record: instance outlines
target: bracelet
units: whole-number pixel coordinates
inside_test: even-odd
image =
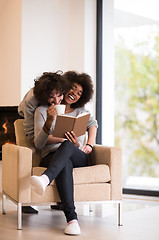
[[[86,146],[90,146],[93,150],[93,146],[92,145],[87,143]]]

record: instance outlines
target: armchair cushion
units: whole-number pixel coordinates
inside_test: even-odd
[[[101,183],[105,183],[110,181],[110,174],[109,167],[108,165],[100,164],[101,165],[96,165],[92,166],[75,168],[73,169],[73,173],[74,183],[75,185],[80,184],[88,184]],[[39,176],[47,169],[45,168],[39,167],[35,167],[31,170],[33,170],[33,173],[31,174]],[[53,185],[55,184],[55,181],[54,181],[50,184]]]

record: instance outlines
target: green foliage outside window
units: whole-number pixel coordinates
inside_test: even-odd
[[[140,176],[159,177],[159,31],[156,34],[148,35],[146,40],[135,45],[133,49],[127,47],[122,36],[117,42],[115,48],[115,82],[116,80],[115,89],[115,145],[123,148],[128,162],[128,175],[135,176]]]

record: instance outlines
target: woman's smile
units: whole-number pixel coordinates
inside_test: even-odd
[[[67,96],[72,100],[76,99],[70,94]]]
[[[73,85],[71,89],[69,91],[65,96],[65,99],[64,99],[66,103],[72,105],[70,104],[75,103],[80,99],[81,95],[82,97],[83,89],[81,85],[77,83],[73,83]]]

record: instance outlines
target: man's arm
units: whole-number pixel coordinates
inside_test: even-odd
[[[24,117],[24,128],[26,135],[27,136],[31,139],[35,138],[34,137],[34,116],[35,110],[38,106],[38,102],[33,93],[33,87],[24,97],[18,108],[18,113],[22,116]]]

